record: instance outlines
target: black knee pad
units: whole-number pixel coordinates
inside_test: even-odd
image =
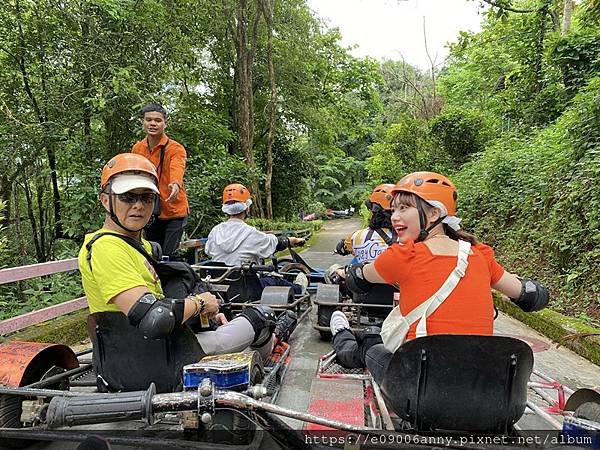
[[[252,326],[255,334],[252,345],[259,347],[265,344],[275,329],[276,317],[273,311],[270,307],[263,305],[257,305],[246,308],[240,315],[246,318]]]

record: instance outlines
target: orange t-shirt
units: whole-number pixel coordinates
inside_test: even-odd
[[[487,245],[480,243],[471,247],[471,253],[468,258],[468,266],[464,276],[450,295],[427,320],[427,335],[444,334],[459,334],[492,335],[494,310],[490,286],[494,284],[504,275],[504,269],[494,258],[494,251]],[[394,244],[381,254],[374,262],[375,268],[380,276],[389,284],[397,286],[400,291],[400,310],[404,317],[420,304],[429,298],[440,288],[457,264],[457,256],[441,255],[433,255],[427,245],[423,242],[415,243],[410,241],[403,245]],[[416,323],[409,328],[407,340],[415,338]]]
[[[160,142],[152,149],[148,149],[148,140],[145,138],[134,144],[131,150],[132,153],[139,154],[150,160],[157,169],[159,177],[159,187],[161,202],[161,208],[160,219],[173,219],[187,216],[189,213],[189,209],[187,197],[183,182],[187,155],[184,147],[176,141],[168,139],[167,135],[163,133]],[[168,185],[172,183],[178,183],[180,190],[174,202],[165,202],[170,194],[170,190]],[[162,167],[159,167],[160,163],[160,150],[163,145],[167,144],[167,140],[168,144],[165,148],[164,157]]]

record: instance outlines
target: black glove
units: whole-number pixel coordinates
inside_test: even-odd
[[[345,245],[345,240],[340,240],[336,246],[335,251],[337,253],[340,255],[344,256],[350,254],[346,248]]]

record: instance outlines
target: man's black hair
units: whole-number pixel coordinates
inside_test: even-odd
[[[141,116],[144,117],[145,113],[152,112],[157,112],[162,114],[165,120],[166,118],[167,120],[167,112],[165,108],[161,105],[156,103],[150,103],[141,108],[140,113]]]

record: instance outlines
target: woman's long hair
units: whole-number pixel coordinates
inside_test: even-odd
[[[461,230],[455,230],[443,222],[444,233],[450,238],[454,240],[463,240],[468,242],[475,246],[478,242],[475,236],[472,235]],[[392,202],[392,205],[399,205],[397,204],[413,207],[417,207],[416,195],[408,192],[402,191],[396,194]],[[434,207],[425,202],[421,202],[425,210],[426,214],[430,214]]]

